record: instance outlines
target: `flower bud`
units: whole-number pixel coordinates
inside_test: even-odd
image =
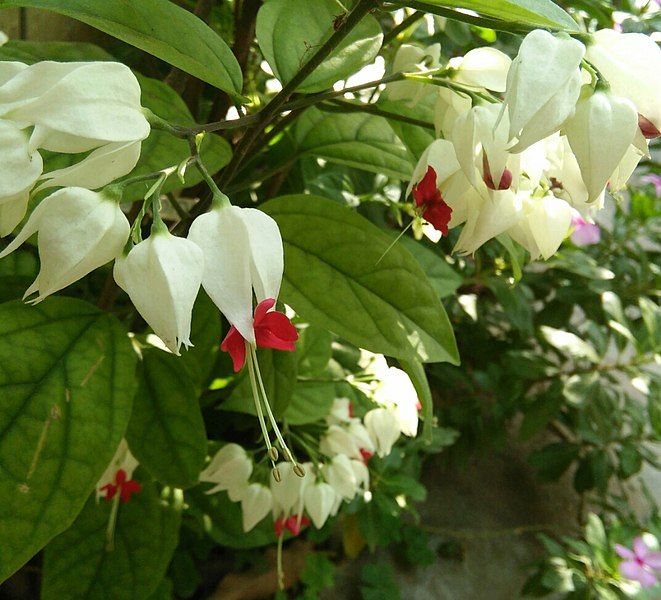
[[[271,511],[273,504],[273,499],[270,489],[258,483],[252,483],[243,490],[241,500],[243,531],[246,533],[251,530]]]
[[[449,66],[457,70],[451,75],[455,81],[462,84],[486,89],[498,92],[505,92],[507,75],[512,62],[506,54],[492,47],[481,47],[470,50],[465,56],[453,58],[449,61]]]
[[[339,454],[323,467],[323,473],[326,480],[333,489],[337,495],[345,499],[350,500],[354,498],[358,490],[358,483],[352,465],[352,461],[345,455]]]
[[[307,487],[304,494],[304,501],[305,509],[316,528],[321,529],[330,515],[332,509],[336,499],[336,495],[332,487],[328,484],[324,482],[316,482]]]
[[[392,72],[397,73],[401,72],[406,73],[436,69],[440,64],[440,54],[441,48],[440,44],[434,44],[425,49],[413,45],[403,44],[397,51],[392,64]],[[389,101],[406,100],[409,107],[415,106],[427,90],[425,84],[415,81],[397,81],[387,84],[385,94]]]
[[[80,188],[73,187],[61,189],[44,199],[33,212],[21,232],[0,254],[0,259],[15,250],[32,235],[37,233],[41,269],[36,279],[26,292],[25,297],[35,293],[39,294],[33,302],[39,302],[51,294],[62,289],[115,258],[120,254],[129,237],[130,226],[116,199],[103,194]]]
[[[384,457],[390,454],[392,447],[399,437],[400,433],[400,428],[396,417],[393,411],[385,408],[378,408],[370,411],[366,414],[364,419],[365,425],[374,443],[378,456]]]
[[[510,126],[510,138],[518,137],[518,142],[511,152],[518,152],[559,130],[564,121],[573,114],[574,108],[580,92],[581,80],[580,64],[585,52],[583,44],[566,36],[555,36],[543,30],[533,30],[524,39],[508,73],[504,106],[509,110]]]
[[[116,282],[128,294],[136,308],[156,334],[174,354],[179,355],[181,344],[188,348],[191,344],[190,337],[192,310],[201,283],[204,266],[203,252],[192,242],[186,239],[172,236],[163,225],[162,228],[153,227],[151,236],[138,244],[125,256],[116,259],[113,273]]]
[[[600,72],[606,78],[613,94],[632,100],[638,113],[654,126],[657,131],[661,129],[661,69],[661,50],[658,45],[650,36],[639,33],[620,33],[610,29],[603,29],[595,33],[587,49],[586,57]]]

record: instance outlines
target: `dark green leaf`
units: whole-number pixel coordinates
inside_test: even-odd
[[[354,345],[391,356],[406,359],[416,358],[425,362],[458,362],[458,354],[452,329],[439,298],[414,258],[402,246],[396,246],[383,256],[390,243],[390,238],[361,216],[347,208],[325,199],[307,195],[277,197],[262,208],[278,222],[285,245],[285,274],[283,284],[282,299],[289,304],[304,318],[339,335]]]
[[[324,329],[314,326],[309,326],[299,331],[299,338],[296,345],[296,353],[298,360],[298,369],[299,375],[310,377],[319,374],[325,370],[332,356],[332,346],[333,338],[332,334]]]
[[[45,9],[74,18],[139,48],[226,92],[236,96],[240,95],[242,86],[242,75],[239,65],[227,44],[198,17],[167,0],[142,0],[135,2],[124,0],[105,0],[101,2],[86,0],[0,0],[0,8],[21,7]]]
[[[155,591],[164,577],[168,565],[177,544],[180,521],[179,511],[161,501],[153,483],[141,480],[142,490],[133,495],[128,503],[120,504],[114,537],[114,548],[110,551],[106,548],[108,523],[112,504],[105,501],[98,503],[91,497],[71,528],[51,542],[45,551],[41,600],[66,600],[115,598],[125,600],[143,600]]]
[[[161,483],[182,488],[188,487],[198,482],[198,476],[204,465],[207,443],[205,429],[197,399],[196,389],[180,359],[174,355],[157,349],[143,350],[143,358],[139,371],[139,385],[134,401],[134,406],[126,436],[132,452],[139,461]]]
[[[335,19],[345,13],[345,8],[336,0],[315,0],[314,4],[307,0],[270,0],[261,7],[257,15],[256,34],[261,51],[277,77],[284,83],[290,81],[333,32]],[[298,92],[315,92],[331,87],[335,82],[348,76],[372,61],[380,49],[383,36],[378,22],[372,16],[367,16],[354,28],[334,50],[305,80],[298,88]]]
[[[412,237],[403,236],[400,241],[413,256],[424,270],[430,282],[441,298],[452,295],[463,282],[463,278],[448,264],[444,258],[420,242],[415,241]]]
[[[529,458],[529,463],[537,469],[538,477],[543,481],[551,481],[556,480],[568,469],[571,464],[578,456],[579,449],[576,445],[562,442],[547,444],[545,447],[532,453]]]
[[[48,299],[34,308],[15,301],[0,305],[0,467],[0,582],[16,570],[52,538],[70,526],[117,449],[129,418],[134,387],[135,354],[123,329],[113,317],[82,301],[61,297]]]
[[[291,402],[284,413],[284,417],[290,425],[300,425],[317,421],[324,418],[330,411],[334,400],[336,396],[336,384],[332,382],[298,382],[295,387]]]

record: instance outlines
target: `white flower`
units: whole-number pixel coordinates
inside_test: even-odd
[[[305,473],[305,477],[300,477],[294,472],[292,463],[287,462],[281,462],[276,465],[280,473],[281,479],[278,483],[273,477],[270,481],[270,487],[273,499],[273,514],[275,518],[280,517],[286,517],[292,514],[302,514],[303,494],[306,487],[313,480],[312,470],[312,466],[309,462],[302,465]]]
[[[359,488],[359,485],[352,465],[352,461],[344,454],[339,454],[332,458],[330,462],[325,464],[322,468],[323,475],[327,482],[333,489],[337,495],[345,499],[350,500],[354,498]]]
[[[330,425],[348,422],[351,417],[352,410],[351,407],[351,401],[347,398],[335,398],[330,412],[326,417],[326,422]]]
[[[559,130],[564,121],[572,115],[580,93],[581,81],[580,64],[585,52],[583,44],[566,36],[554,36],[543,30],[533,30],[524,39],[508,73],[504,106],[509,110],[510,126],[510,138],[518,137],[518,143],[512,151],[518,152]]]
[[[313,523],[316,528],[321,529],[330,515],[336,500],[336,494],[332,487],[326,482],[318,481],[307,486],[304,495],[304,506]]]
[[[411,45],[403,44],[398,49],[393,61],[392,68],[392,73],[407,73],[434,69],[440,67],[440,54],[441,48],[440,44],[434,44],[424,49]],[[409,107],[415,106],[427,90],[424,84],[414,81],[399,81],[390,83],[386,87],[386,95],[389,101],[406,100]]]
[[[572,208],[566,201],[555,197],[550,193],[541,198],[531,197],[523,199],[522,216],[517,225],[507,232],[512,238],[526,248],[530,253],[533,260],[541,255],[546,259],[550,258],[555,253],[567,234],[571,224]]]
[[[283,248],[281,236],[276,222],[263,212],[256,209],[227,206],[220,207],[216,206],[211,211],[196,218],[191,226],[188,238],[202,249],[205,260],[205,266],[202,285],[212,300],[245,340],[254,344],[255,340],[253,325],[253,289],[258,303],[270,298],[277,299],[283,275]]]
[[[638,131],[638,117],[635,107],[630,101],[605,92],[597,91],[589,97],[578,102],[574,116],[565,125],[565,130],[569,144],[576,158],[584,181],[588,191],[588,202],[595,200],[601,193],[612,175],[626,154]]]
[[[91,189],[97,189],[130,172],[135,166],[139,160],[141,148],[141,141],[135,142],[111,142],[94,150],[79,162],[67,167],[46,173],[40,178],[44,181],[38,186],[37,191],[47,188],[74,185]]]
[[[125,439],[122,439],[110,463],[99,480],[96,486],[96,496],[97,502],[103,495],[101,489],[109,484],[114,484],[118,470],[124,470],[126,474],[126,480],[132,479],[133,472],[138,467],[139,463],[132,454]]]
[[[623,34],[610,29],[596,31],[587,49],[586,58],[597,68],[606,79],[614,94],[631,100],[636,107],[638,113],[651,122],[657,130],[661,130],[661,59],[661,50],[658,45],[650,36],[638,33],[629,33]]]
[[[354,438],[345,427],[338,425],[331,425],[321,438],[319,448],[322,453],[330,457],[339,454],[343,454],[352,457],[360,458],[359,447]]]
[[[150,237],[136,245],[128,254],[117,259],[114,268],[114,278],[118,285],[127,292],[136,308],[148,324],[174,354],[179,355],[181,344],[189,348],[192,310],[201,282],[204,269],[204,256],[199,247],[189,240],[171,235],[162,223],[152,228]]]
[[[384,457],[390,454],[392,447],[399,437],[400,433],[400,426],[397,418],[392,410],[385,408],[376,408],[368,412],[364,418],[365,426],[373,440],[376,451],[379,457]]]
[[[434,107],[434,123],[437,135],[442,134],[446,139],[450,137],[453,128],[457,118],[469,110],[472,105],[470,97],[464,94],[460,94],[449,88],[438,87],[438,97]]]
[[[416,390],[407,373],[395,367],[390,367],[381,380],[381,384],[376,390],[373,397],[374,401],[385,407],[392,407],[401,433],[408,436],[413,437],[417,434],[418,422],[418,412],[420,405]]]
[[[363,461],[355,460],[351,460],[351,467],[354,473],[356,479],[356,483],[358,490],[363,489],[361,490],[365,491],[369,489],[370,476],[369,478],[369,469]]]
[[[26,292],[25,297],[37,292],[38,296],[33,302],[39,302],[49,295],[67,286],[115,258],[120,254],[129,237],[130,226],[116,198],[82,188],[72,187],[59,190],[46,198],[38,205],[19,234],[0,254],[1,259],[15,250],[33,234],[37,232],[41,268],[38,276]]]
[[[246,533],[251,530],[272,510],[273,502],[272,494],[270,489],[258,483],[253,483],[244,488],[241,494],[241,502],[243,529]]]
[[[109,142],[125,142],[141,140],[148,136],[150,128],[140,106],[140,88],[136,78],[127,66],[113,62],[80,62],[62,63],[43,61],[21,70],[0,87],[0,117],[14,121],[22,127],[33,126],[30,142],[30,149],[42,148],[56,152],[74,153],[87,151]]]
[[[457,71],[452,74],[453,79],[459,83],[471,86],[489,89],[498,92],[504,92],[506,88],[506,82],[508,71],[512,62],[506,54],[492,47],[481,47],[469,51],[465,56],[452,58],[448,65]]]
[[[212,494],[221,491],[227,491],[231,501],[239,501],[248,486],[248,481],[253,469],[253,464],[243,448],[237,444],[231,443],[222,447],[212,459],[208,466],[200,473],[199,480],[203,482],[215,483],[216,485],[205,493]]]

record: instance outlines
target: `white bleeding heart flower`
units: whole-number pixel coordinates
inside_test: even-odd
[[[43,174],[41,183],[35,191],[53,187],[69,186],[73,185],[90,189],[97,189],[132,171],[139,159],[141,150],[141,141],[135,142],[112,142],[97,148],[79,162],[70,166]]]
[[[376,390],[373,397],[374,401],[385,407],[392,407],[399,426],[400,432],[413,438],[417,433],[418,425],[418,412],[421,407],[416,390],[407,373],[395,367],[390,367],[381,378],[381,384]]]
[[[597,92],[578,102],[574,116],[565,125],[565,130],[569,144],[575,156],[588,192],[588,202],[595,200],[602,192],[611,176],[627,153],[638,131],[638,117],[635,106],[628,100],[602,91]]]
[[[123,471],[126,480],[131,480],[134,472],[139,464],[138,460],[131,453],[126,439],[122,439],[110,463],[97,483],[96,488],[96,498],[97,502],[101,497],[107,497],[108,489],[116,483],[118,471]]]
[[[351,459],[344,454],[338,454],[322,467],[322,471],[325,479],[339,497],[349,500],[354,498],[359,489],[359,484],[355,474]]]
[[[369,474],[369,470],[364,461],[362,461],[351,459],[351,467],[354,473],[356,479],[356,483],[358,490],[367,491],[369,488],[370,479]]]
[[[205,264],[202,285],[212,300],[245,340],[252,344],[256,343],[253,321],[253,291],[259,304],[268,299],[277,299],[282,279],[284,264],[282,239],[276,221],[258,209],[233,207],[228,205],[215,205],[212,210],[196,218],[191,226],[188,238],[203,250]]]
[[[435,69],[440,66],[440,44],[434,44],[424,49],[413,45],[403,44],[398,49],[393,61],[392,68],[392,73],[406,73],[419,72]],[[387,84],[385,94],[390,101],[406,101],[409,107],[414,107],[428,90],[424,84],[416,81],[398,81]]]
[[[518,152],[559,130],[563,123],[572,115],[579,96],[582,81],[580,67],[585,51],[583,44],[564,35],[555,36],[543,30],[533,30],[524,39],[508,73],[504,105],[509,110],[510,128],[510,138],[518,138],[518,142],[511,151]]]
[[[293,465],[288,462],[280,462],[276,466],[280,474],[280,482],[271,477],[270,483],[270,487],[273,499],[273,506],[272,510],[275,518],[286,517],[292,514],[300,515],[302,513],[303,495],[304,491],[308,484],[312,482],[314,476],[312,474],[312,465],[309,463],[302,465],[305,472],[303,477],[295,473]]]
[[[352,416],[352,406],[351,401],[347,398],[335,398],[330,411],[326,418],[326,422],[330,425],[348,422]]]
[[[452,73],[452,77],[456,82],[470,86],[482,88],[498,92],[505,92],[507,75],[512,62],[508,55],[492,47],[482,47],[470,50],[465,56],[450,59],[449,66],[456,70]]]
[[[227,491],[230,498],[234,501],[239,501],[248,486],[248,481],[253,469],[253,463],[243,448],[237,444],[231,443],[222,447],[214,456],[207,467],[200,473],[199,478],[200,482],[207,482],[217,484],[205,493],[212,494],[221,491]]]
[[[661,129],[661,67],[661,50],[656,42],[650,36],[639,33],[622,33],[609,29],[596,31],[587,47],[586,59],[590,61],[606,79],[613,94],[630,99],[644,120],[641,125],[645,126],[651,124],[656,131],[650,130],[645,131],[647,137],[656,137]]]
[[[20,127],[33,127],[30,143],[30,149],[43,148],[51,151],[72,153],[85,152],[109,142],[125,142],[143,140],[149,135],[150,127],[140,105],[140,87],[135,76],[129,68],[117,62],[79,62],[63,63],[43,61],[21,70],[0,87],[0,117],[16,122]]]
[[[273,501],[272,494],[269,488],[258,483],[252,483],[243,490],[241,496],[242,519],[243,531],[247,533],[255,527],[259,522],[263,520],[272,509],[273,505]]]
[[[61,189],[44,199],[36,208],[19,234],[0,254],[1,259],[15,250],[36,232],[41,266],[38,276],[26,292],[25,297],[35,293],[39,294],[32,302],[40,302],[48,296],[80,279],[92,271],[119,256],[129,237],[130,226],[119,205],[119,199],[107,193],[98,193],[83,188],[72,187]]]
[[[467,95],[458,93],[450,88],[439,87],[437,100],[434,107],[434,123],[437,135],[442,134],[445,139],[449,138],[457,118],[469,110],[472,105],[470,97]]]
[[[360,458],[360,448],[356,440],[351,434],[346,427],[339,425],[331,425],[320,439],[319,450],[325,455],[330,457],[341,454],[356,458]]]
[[[322,481],[318,481],[308,485],[304,493],[304,506],[313,523],[316,528],[321,529],[324,525],[330,515],[336,501],[336,495],[334,490],[329,484]]]
[[[127,255],[117,258],[113,272],[115,281],[128,294],[136,308],[156,334],[174,354],[179,355],[181,345],[191,347],[190,332],[193,306],[200,286],[204,269],[204,257],[200,248],[189,240],[171,235],[162,221],[156,221],[150,237],[133,247]]]
[[[384,457],[391,453],[392,447],[399,438],[401,430],[398,420],[393,410],[386,408],[377,408],[371,410],[365,415],[364,420],[365,426],[374,444],[376,452],[379,457]]]

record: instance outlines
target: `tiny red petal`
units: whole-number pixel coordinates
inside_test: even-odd
[[[429,207],[423,213],[423,218],[430,223],[436,230],[441,231],[443,235],[447,236],[449,231],[448,229],[448,225],[451,219],[452,214],[452,210],[442,199],[441,202]]]
[[[118,486],[110,483],[103,486],[98,490],[101,492],[105,492],[106,494],[105,499],[108,501],[112,500],[116,494],[118,490]]]
[[[373,453],[363,448],[360,448],[359,451],[363,460],[363,461],[366,465],[372,457]]]
[[[256,342],[259,347],[291,351],[295,350],[295,343],[298,338],[298,333],[295,327],[284,313],[273,311],[263,316],[258,324],[255,319],[255,334]]]
[[[483,179],[488,188],[492,190],[506,190],[511,186],[512,180],[512,173],[507,169],[504,170],[497,186],[494,181],[486,153],[483,153]]]
[[[274,523],[274,527],[275,533],[277,537],[281,537],[284,533],[285,523],[284,519],[280,518],[276,519]]]
[[[276,300],[272,298],[268,298],[259,303],[256,307],[254,313],[254,324],[258,325],[270,310],[275,306]]]
[[[234,372],[239,372],[245,364],[246,356],[246,348],[244,339],[236,328],[232,326],[220,346],[221,350],[229,353],[233,363]]]
[[[120,486],[123,485],[127,478],[126,470],[120,469],[116,472],[115,479],[115,483]]]
[[[434,169],[430,166],[428,166],[427,172],[421,181],[413,187],[412,193],[417,206],[420,207],[436,202],[441,199],[440,193],[436,186],[437,175]]]
[[[121,500],[125,503],[129,501],[134,493],[139,493],[142,488],[140,483],[134,480],[128,480],[125,484],[121,486]]]
[[[638,124],[641,131],[643,135],[646,139],[654,139],[661,136],[661,133],[657,127],[648,119],[642,115],[638,114]]]
[[[302,528],[308,526],[310,523],[309,519],[304,515],[303,516],[297,515],[293,515],[288,518],[285,523],[285,527],[295,536],[299,535]]]

